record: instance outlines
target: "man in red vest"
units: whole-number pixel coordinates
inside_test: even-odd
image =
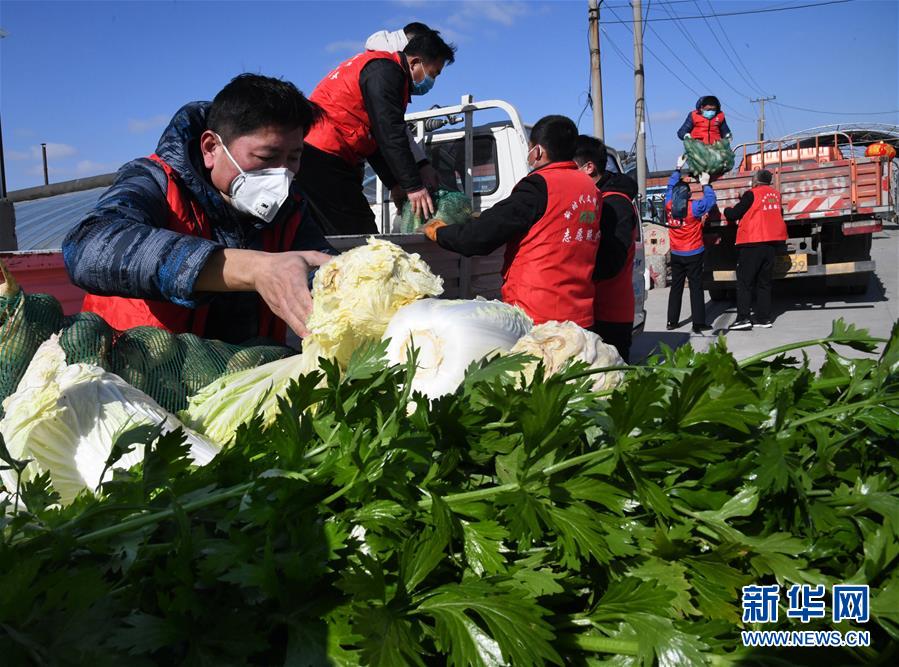
[[[88,292],[83,309],[98,313],[116,330],[145,325],[237,343],[260,336],[284,343],[287,325],[301,336],[306,334],[305,322],[311,310],[309,283],[313,271],[336,253],[322,235],[301,194],[292,185],[303,148],[303,137],[321,113],[292,83],[254,74],[241,74],[224,87],[211,102],[191,102],[178,111],[163,134],[154,155],[126,163],[96,205],[67,236],[61,249],[71,281]]]
[[[773,174],[767,170],[759,170],[753,174],[751,189],[745,192],[734,207],[725,208],[724,215],[729,222],[739,224],[736,239],[738,252],[737,279],[737,318],[730,328],[734,330],[751,330],[755,326],[763,328],[771,328],[771,290],[775,257],[778,249],[787,238],[787,230],[782,211],[780,195],[772,186]],[[750,309],[754,291],[756,296],[755,321],[750,319]]]
[[[442,247],[466,256],[486,255],[505,245],[502,293],[502,301],[520,306],[537,324],[552,320],[573,322],[584,328],[593,326],[595,287],[593,276],[600,237],[601,197],[591,179],[573,161],[578,133],[575,124],[568,117],[554,115],[541,118],[531,130],[527,160],[531,173],[517,183],[509,197],[483,212],[477,220],[448,226],[440,219],[431,220],[422,229],[427,237]]]
[[[585,135],[579,135],[574,160],[581,170],[591,178],[602,195],[601,224],[601,235],[593,278],[596,283],[596,296],[594,304],[594,324],[591,330],[599,335],[606,343],[614,345],[624,360],[628,361],[632,340],[635,309],[635,298],[633,282],[633,266],[640,221],[634,202],[638,189],[637,183],[629,176],[606,169],[608,158],[606,146],[597,138]]]
[[[315,206],[325,231],[330,234],[362,234],[377,233],[374,214],[363,190],[364,160],[368,161],[378,176],[391,191],[395,204],[408,198],[415,212],[425,219],[433,213],[434,205],[422,176],[423,161],[417,161],[410,147],[404,115],[412,95],[423,95],[429,91],[446,64],[454,62],[455,47],[446,43],[435,30],[413,35],[403,50],[398,52],[370,51],[358,54],[338,66],[317,85],[309,98],[324,110],[325,117],[307,136],[303,167],[298,176],[300,184]]]
[[[710,183],[710,175],[704,172],[698,180],[703,189],[703,197],[699,200],[692,200],[684,156],[678,160],[678,168],[670,176],[666,191],[665,205],[670,242],[672,282],[669,295],[666,329],[673,330],[679,326],[681,303],[685,280],[689,281],[692,324],[693,333],[701,334],[711,328],[706,322],[704,290],[702,284],[704,251],[703,226],[706,215],[716,204],[716,194]]]

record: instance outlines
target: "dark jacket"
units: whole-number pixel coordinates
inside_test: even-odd
[[[164,300],[187,307],[208,303],[210,307],[205,336],[238,343],[256,335],[259,295],[253,292],[212,294],[194,293],[194,284],[213,251],[225,248],[261,249],[261,221],[238,214],[209,181],[199,148],[199,137],[206,128],[207,102],[193,102],[182,107],[175,115],[159,141],[156,154],[176,171],[212,223],[212,240],[168,231],[167,177],[161,167],[147,158],[136,159],[121,167],[112,186],[102,195],[96,205],[65,238],[62,249],[65,265],[73,283],[93,294]],[[314,250],[337,254],[322,235],[317,224],[307,224],[303,221],[291,250]],[[272,224],[279,225],[296,212],[297,203],[290,197],[282,207]]]
[[[437,233],[437,243],[444,248],[468,256],[489,254],[511,240],[523,237],[537,221],[541,219],[546,211],[548,196],[546,181],[540,174],[538,169],[518,182],[509,196],[482,213],[479,218],[466,223],[450,225],[439,229]]]
[[[408,193],[422,188],[419,168],[410,148],[405,119],[406,100],[402,98],[407,82],[410,89],[412,84],[405,55],[401,53],[402,68],[396,62],[383,58],[373,60],[364,66],[361,72],[359,82],[365,108],[370,120],[372,135],[379,149],[367,159],[387,188],[391,188],[398,183]]]
[[[633,243],[633,234],[635,227],[639,224],[634,207],[630,202],[619,196],[611,196],[603,199],[603,204],[600,224],[601,234],[597,257],[597,264],[593,280],[603,280],[611,278],[618,274],[625,264],[629,250]],[[602,193],[617,192],[624,194],[629,200],[633,200],[638,194],[638,184],[634,179],[626,175],[606,171],[597,183],[597,187]]]

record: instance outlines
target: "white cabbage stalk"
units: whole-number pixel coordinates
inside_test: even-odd
[[[403,306],[422,297],[439,295],[443,290],[442,281],[417,254],[410,254],[395,244],[371,237],[366,245],[354,248],[336,257],[319,269],[313,283],[313,311],[306,325],[312,333],[303,340],[303,353],[220,378],[188,399],[188,407],[179,414],[186,424],[224,445],[232,439],[238,427],[260,413],[266,426],[272,423],[278,413],[278,398],[284,395],[291,380],[318,369],[320,357],[334,360],[344,370],[354,350],[365,343],[380,340],[394,314]]]
[[[223,445],[228,444],[233,438],[239,426],[250,422],[257,414],[262,414],[265,426],[272,424],[278,413],[278,397],[285,395],[290,382],[317,368],[317,358],[305,353],[270,362],[261,366],[226,375],[214,381],[189,398],[187,408],[178,414],[183,422],[212,440]]]
[[[524,353],[534,356],[538,360],[527,365],[523,372],[528,383],[532,380],[539,361],[543,361],[546,376],[559,372],[570,362],[577,360],[585,362],[592,368],[604,368],[625,365],[616,348],[603,342],[599,335],[582,328],[573,322],[550,321],[534,327],[511,348],[510,353]],[[602,391],[612,389],[620,383],[624,376],[620,370],[594,374],[593,391]]]
[[[65,354],[54,334],[39,347],[14,393],[3,401],[5,416],[0,422],[0,431],[13,458],[20,460],[32,459],[22,475],[23,482],[44,471],[49,471],[52,485],[65,505],[69,503],[84,489],[96,490],[101,481],[101,474],[117,436],[133,427],[144,425],[162,425],[163,434],[184,427],[180,422],[152,399],[117,376],[99,367],[87,364],[66,365]],[[205,465],[218,453],[219,447],[188,429],[184,429],[194,463]],[[143,460],[143,448],[139,446],[115,462],[114,468],[126,469]],[[5,469],[0,475],[8,491],[16,489],[16,473]],[[110,479],[113,473],[108,470],[102,481]]]
[[[498,351],[507,351],[534,326],[531,320],[520,308],[499,301],[422,299],[400,309],[390,322],[384,337],[390,340],[387,350],[388,360],[392,363],[405,363],[413,347],[418,349],[417,367],[412,385],[413,390],[419,391],[432,399],[456,390],[463,380],[465,371],[471,363]]]

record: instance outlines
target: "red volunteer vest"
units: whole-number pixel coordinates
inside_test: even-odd
[[[686,217],[682,219],[675,219],[672,214],[672,202],[668,201],[665,206],[669,228],[670,247],[671,251],[682,252],[689,252],[703,247],[703,219],[694,216],[692,206],[692,201],[688,202]]]
[[[389,59],[402,66],[401,54],[378,51],[369,51],[355,56],[338,66],[319,83],[310,95],[310,100],[320,105],[325,113],[324,118],[312,127],[305,139],[307,143],[323,151],[340,157],[349,164],[355,165],[374,153],[378,148],[371,134],[371,123],[365,107],[359,80],[363,67],[375,59]],[[403,94],[406,108],[411,100],[407,77]]]
[[[724,119],[724,114],[720,111],[711,119],[706,119],[701,112],[694,110],[691,114],[693,124],[693,128],[690,133],[691,137],[704,143],[710,145],[722,139],[720,127]]]
[[[613,277],[596,282],[596,295],[594,303],[594,321],[625,323],[634,321],[635,303],[635,296],[633,286],[633,269],[638,230],[635,224],[632,235],[632,242],[628,250],[626,260],[621,270]],[[634,204],[625,194],[618,192],[601,193],[604,200],[611,196],[619,196]],[[639,224],[640,216],[635,206],[634,207],[637,224]]]
[[[154,326],[175,333],[193,333],[199,336],[204,336],[208,306],[201,306],[194,309],[176,305],[167,301],[86,294],[81,310],[97,313],[113,328],[123,330],[139,326]],[[180,182],[180,178],[168,164],[154,154],[149,157],[162,167],[168,179],[167,198],[169,209],[168,229],[179,233],[211,239],[211,227],[206,214]],[[290,249],[301,220],[300,211],[285,223],[263,231],[263,249],[269,253]],[[286,324],[274,315],[262,299],[260,299],[258,335],[268,337],[282,344],[286,341]]]
[[[769,185],[760,185],[752,188],[754,198],[752,206],[739,222],[736,240],[736,245],[753,243],[783,241],[787,239],[787,231],[785,222],[781,212],[781,201],[779,193]]]
[[[551,320],[572,321],[585,329],[593,324],[595,284],[592,280],[600,234],[601,196],[592,180],[572,161],[547,164],[538,171],[547,184],[547,204],[545,213],[522,238],[507,244],[503,274],[502,299],[508,303],[518,305],[538,324]]]

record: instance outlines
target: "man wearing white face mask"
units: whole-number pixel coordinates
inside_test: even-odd
[[[410,147],[404,115],[412,95],[426,95],[446,65],[454,61],[455,47],[446,43],[435,30],[413,36],[403,50],[398,52],[370,51],[358,54],[338,66],[320,82],[309,97],[325,111],[324,119],[307,135],[303,167],[296,178],[322,215],[320,221],[328,234],[358,234],[377,233],[374,215],[362,189],[363,164],[366,159],[391,192],[396,204],[408,198],[416,212],[425,217],[434,212],[433,203],[423,181],[419,165]]]
[[[176,113],[153,155],[130,162],[121,168],[114,183],[66,238],[62,253],[72,281],[88,292],[83,309],[100,314],[115,329],[146,325],[238,343],[260,336],[284,343],[288,326],[301,336],[306,334],[305,322],[311,310],[309,283],[313,271],[336,253],[323,237],[293,179],[299,167],[304,136],[322,112],[291,83],[253,74],[236,76],[211,102],[190,102]]]

